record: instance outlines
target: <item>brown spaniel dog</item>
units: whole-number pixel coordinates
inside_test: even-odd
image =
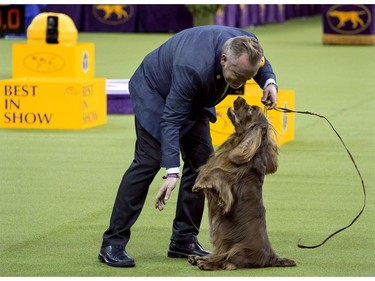
[[[217,151],[201,169],[192,191],[204,190],[208,200],[208,211],[210,227],[210,234],[213,245],[213,252],[207,256],[189,256],[189,262],[205,270],[248,268],[296,266],[293,260],[278,257],[272,248],[267,235],[265,213],[262,196],[262,187],[265,174],[274,173],[277,169],[277,160],[278,150],[274,135],[274,130],[259,106],[249,106],[241,96],[234,101],[234,109],[229,108],[227,114],[235,128],[235,132],[219,147]]]

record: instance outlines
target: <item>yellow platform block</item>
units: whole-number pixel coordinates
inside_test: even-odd
[[[17,79],[0,80],[0,127],[5,128],[29,128],[52,129],[83,129],[105,124],[107,119],[106,92],[104,78],[19,78]]]
[[[216,106],[217,116],[217,122],[209,125],[211,125],[211,134],[214,147],[215,146],[219,146],[234,132],[234,128],[231,122],[227,116],[227,111],[229,107],[233,107],[233,102],[237,99],[238,95],[228,95],[223,101]],[[268,110],[267,115],[271,124],[272,124],[276,131],[277,144],[280,146],[285,143],[294,139],[295,122],[293,113],[283,113],[272,110]],[[262,89],[251,79],[244,87],[244,95],[242,96],[250,105],[257,105],[264,109],[264,105],[261,103]],[[279,90],[277,106],[279,107],[291,109],[295,109],[295,102],[294,91],[290,90]]]
[[[95,73],[95,68],[94,43],[78,43],[75,45],[49,44],[33,44],[28,42],[26,43],[15,43],[12,47],[12,66],[13,64],[12,75],[13,78],[29,77],[65,77],[88,78],[93,78]]]

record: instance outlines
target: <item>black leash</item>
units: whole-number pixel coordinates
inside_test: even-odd
[[[366,205],[366,191],[363,178],[354,159],[354,158],[344,142],[341,136],[340,135],[328,119],[324,116],[314,113],[307,111],[300,111],[292,110],[285,108],[275,107],[274,109],[279,112],[288,113],[297,113],[311,115],[319,117],[325,119],[331,127],[338,137],[349,155],[361,181],[364,197],[363,206],[359,213],[357,215],[352,221],[351,223],[344,227],[339,229],[327,237],[324,241],[319,244],[313,246],[309,246],[303,245],[299,243],[301,239],[299,239],[298,244],[297,244],[299,248],[306,248],[311,249],[319,247],[326,243],[328,240],[337,234],[353,225],[356,220],[360,217],[364,210]]]

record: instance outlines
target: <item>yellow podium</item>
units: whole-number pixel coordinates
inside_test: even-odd
[[[213,144],[215,146],[219,146],[234,132],[234,128],[231,122],[227,116],[227,110],[229,107],[233,107],[233,102],[237,99],[238,95],[228,95],[223,101],[216,106],[217,118],[217,123],[210,124],[211,128],[210,128]],[[277,143],[280,146],[285,143],[294,139],[295,122],[293,113],[281,113],[274,110],[268,110],[267,115],[276,132]],[[244,91],[243,96],[248,103],[252,105],[257,105],[262,108],[265,106],[261,103],[262,89],[253,80],[249,80],[244,87]],[[290,90],[279,90],[277,106],[282,108],[295,109],[295,100],[294,91]]]
[[[107,114],[105,78],[94,78],[95,68],[94,43],[77,43],[78,32],[71,18],[64,14],[58,13],[42,13],[34,18],[27,31],[27,42],[12,44],[12,60],[13,66],[12,79],[0,80],[0,127],[7,128],[73,129],[82,129],[101,125],[106,123]]]
[[[3,92],[0,98],[0,104],[4,107],[1,115],[0,126],[4,128],[30,128],[53,129],[82,129],[104,124],[106,123],[106,107],[102,106],[106,104],[106,96],[102,94],[105,90],[105,84],[101,78],[45,78],[19,78],[0,81],[0,87]]]

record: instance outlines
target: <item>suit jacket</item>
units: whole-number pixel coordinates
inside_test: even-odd
[[[216,115],[214,107],[226,96],[224,92],[226,84],[222,74],[222,68],[220,63],[222,47],[225,41],[232,37],[244,35],[255,37],[255,35],[236,28],[221,26],[201,26],[184,30],[178,33],[146,56],[129,81],[129,87],[134,113],[137,119],[146,130],[161,143],[161,154],[162,158],[161,166],[167,168],[180,166],[180,157],[179,140],[191,127],[198,118],[209,118],[211,122],[216,122]],[[267,59],[265,64],[258,72],[254,79],[261,87],[265,84],[266,80],[270,78],[277,80],[270,64]]]

